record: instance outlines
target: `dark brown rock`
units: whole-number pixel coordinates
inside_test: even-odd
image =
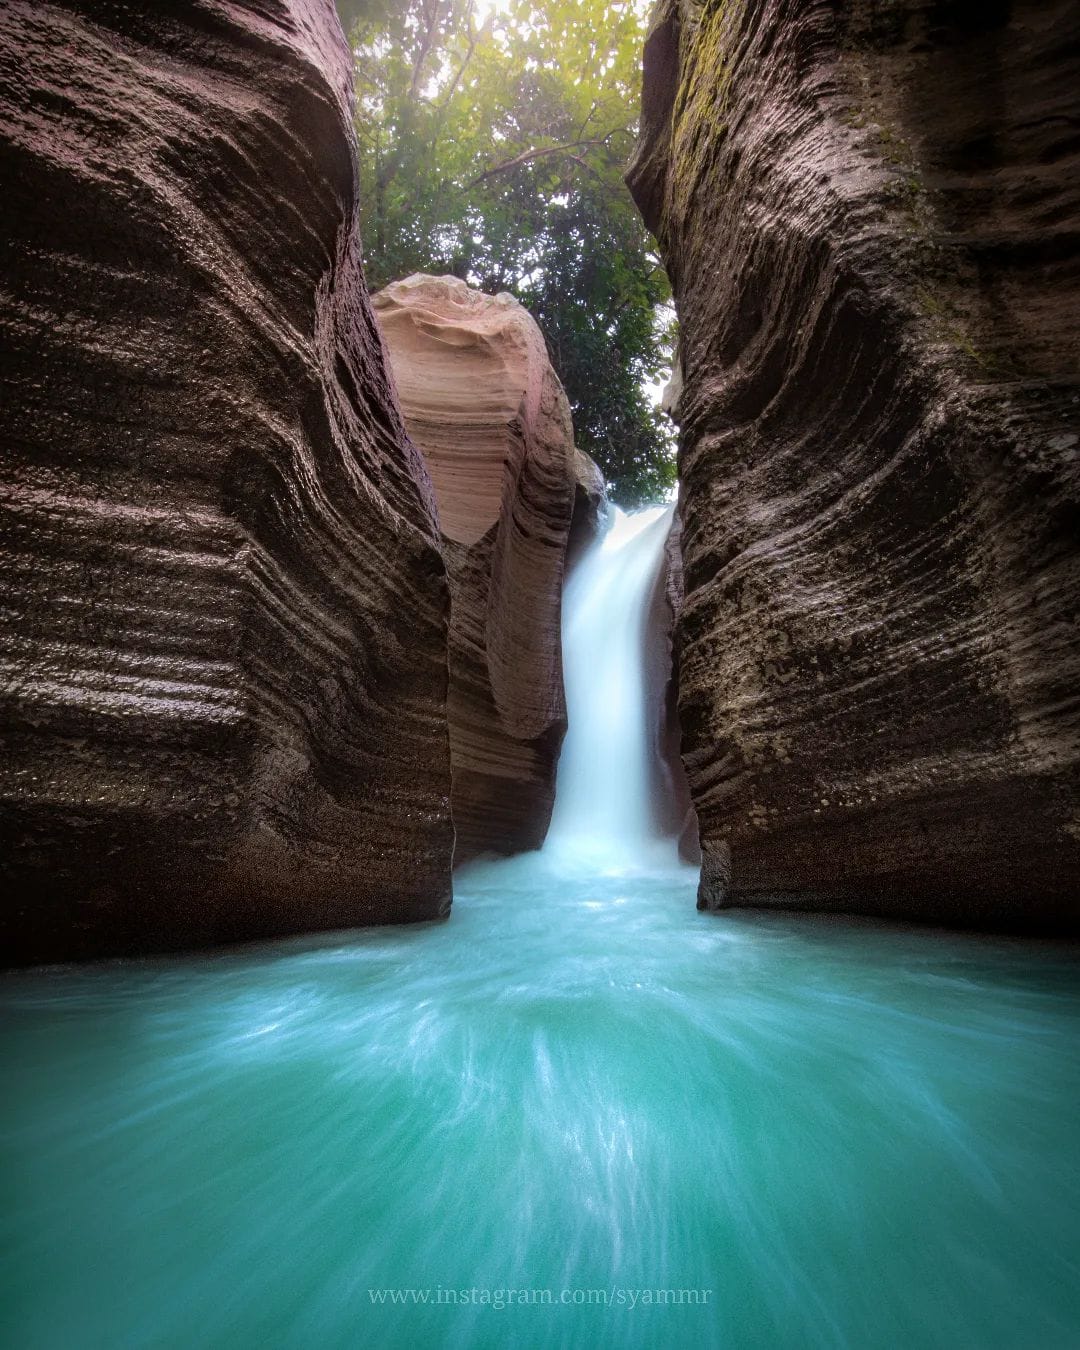
[[[664,560],[650,603],[646,627],[646,697],[648,724],[654,729],[652,794],[655,818],[662,832],[678,839],[679,854],[683,861],[694,863],[700,862],[698,824],[681,755],[681,729],[678,711],[679,669],[674,630],[684,601],[684,585],[681,551],[681,522],[676,511],[673,516],[664,551]]]
[[[0,12],[5,492],[3,547],[3,921],[8,958],[21,961],[151,949],[361,923],[431,918],[446,912],[450,895],[449,755],[445,725],[447,588],[426,474],[403,430],[366,297],[355,239],[356,183],[350,114],[350,61],[331,0],[189,1],[7,0]]]
[[[676,290],[681,332],[680,455],[686,599],[677,629],[683,750],[704,847],[701,904],[780,903],[1033,928],[1075,927],[1080,893],[1080,649],[1075,628],[1080,561],[1080,109],[1080,9],[1062,0],[977,5],[863,0],[844,6],[798,0],[662,0],[647,44],[642,138],[629,181],[659,240]]]
[[[545,837],[552,808],[557,760],[566,725],[560,645],[560,604],[567,544],[577,503],[577,532],[583,539],[595,530],[604,490],[598,469],[575,450],[568,406],[535,321],[511,295],[485,295],[455,278],[418,275],[389,286],[374,297],[409,432],[424,455],[434,483],[452,596],[449,709],[457,863],[483,853],[505,854],[538,847]]]

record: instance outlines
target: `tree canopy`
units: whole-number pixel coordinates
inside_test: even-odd
[[[488,291],[511,291],[540,323],[572,407],[577,443],[600,463],[616,500],[629,506],[660,497],[674,481],[672,433],[645,389],[670,363],[669,287],[651,240],[621,178],[634,140],[644,19],[640,0],[416,0],[339,0],[353,9],[350,35],[355,61],[365,266],[373,289],[416,271],[452,273]]]

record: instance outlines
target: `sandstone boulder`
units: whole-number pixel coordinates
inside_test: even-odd
[[[683,748],[704,851],[700,904],[782,903],[1035,928],[1075,926],[1080,892],[1080,647],[1076,627],[1080,556],[1080,139],[1076,136],[1080,10],[1063,0],[961,6],[920,0],[859,0],[844,6],[783,0],[661,0],[646,45],[642,138],[628,180],[659,241],[676,291],[682,346],[677,394],[686,593],[677,633]]]
[[[509,853],[539,847],[546,833],[553,801],[556,764],[565,728],[560,639],[560,603],[566,555],[577,503],[577,536],[594,532],[603,500],[603,481],[592,462],[575,450],[568,404],[535,321],[511,295],[485,295],[455,278],[417,275],[377,292],[373,302],[387,346],[408,431],[423,454],[434,485],[452,596],[449,714],[458,863],[481,853]]]
[[[153,949],[342,925],[436,917],[449,906],[452,841],[445,706],[448,594],[427,475],[402,426],[365,292],[357,249],[350,59],[331,0],[7,1],[0,10],[0,159],[2,163],[4,404],[3,661],[0,691],[4,945],[10,959],[23,961]]]

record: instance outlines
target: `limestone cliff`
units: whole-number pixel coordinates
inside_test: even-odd
[[[348,54],[331,0],[7,1],[0,12],[4,393],[3,663],[0,687],[4,944],[10,960],[30,960],[157,948],[350,924],[435,917],[449,905],[452,844],[445,706],[448,593],[426,473],[403,430],[365,293],[355,239],[356,188]]]
[[[686,596],[678,628],[682,744],[705,852],[700,904],[782,903],[1035,927],[1074,926],[1080,889],[1080,645],[1075,624],[1080,563],[1080,108],[1080,9],[1062,0],[962,5],[932,1],[661,0],[646,47],[642,136],[629,181],[670,268],[681,322],[680,461]]]
[[[417,275],[378,292],[373,301],[389,353],[409,433],[424,455],[434,484],[452,595],[449,714],[457,862],[485,852],[508,853],[540,846],[546,833],[553,801],[555,768],[565,728],[559,621],[564,564],[577,502],[576,537],[594,531],[604,485],[592,462],[575,450],[568,406],[535,321],[511,295],[484,295],[455,278]]]

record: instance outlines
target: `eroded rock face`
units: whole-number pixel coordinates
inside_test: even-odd
[[[15,961],[133,951],[343,925],[436,917],[448,908],[453,839],[445,710],[448,591],[426,473],[402,426],[365,293],[356,245],[349,58],[331,0],[196,0],[174,3],[8,0],[0,13],[2,80],[4,432],[2,767],[5,952]]]
[[[689,864],[701,861],[697,822],[681,752],[681,729],[678,711],[679,674],[675,630],[684,599],[684,584],[681,550],[681,522],[676,511],[665,545],[664,560],[649,607],[646,634],[646,700],[650,726],[655,728],[654,754],[655,778],[652,789],[656,819],[663,832],[678,839],[680,857]]]
[[[580,535],[595,530],[604,488],[598,469],[575,450],[568,406],[535,321],[511,295],[485,296],[455,278],[418,275],[383,289],[373,301],[387,346],[409,434],[422,452],[434,483],[452,596],[449,714],[458,863],[483,852],[508,853],[539,847],[546,833],[553,801],[556,763],[565,728],[560,639],[560,601],[567,546],[577,501]]]
[[[681,328],[680,451],[686,598],[678,628],[682,745],[704,846],[701,904],[783,903],[1033,927],[1075,926],[1080,885],[1080,650],[1075,623],[1080,564],[1080,303],[1080,141],[1076,133],[1078,10],[1063,0],[962,6],[918,0],[839,6],[790,0],[662,0],[646,48],[643,136],[629,180],[673,275]]]

